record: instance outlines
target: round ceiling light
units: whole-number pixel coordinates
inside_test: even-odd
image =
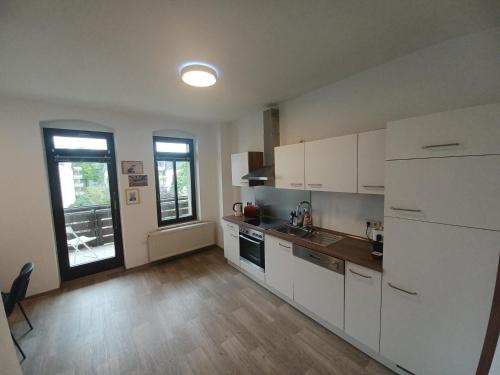
[[[191,86],[198,87],[209,87],[215,84],[217,80],[217,71],[212,67],[204,64],[196,63],[184,65],[181,69],[180,73],[182,80],[187,84]]]

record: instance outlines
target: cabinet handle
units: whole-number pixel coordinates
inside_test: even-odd
[[[428,149],[444,147],[455,147],[460,146],[460,143],[456,143],[457,142],[453,143],[441,144],[430,145],[426,145],[422,146],[422,149]]]
[[[386,187],[383,185],[362,185],[363,188],[370,189],[383,189]]]
[[[238,238],[239,238],[237,235],[231,234],[232,237],[237,239]]]
[[[323,186],[323,184],[317,183],[308,183],[308,186],[313,187],[318,187],[318,188]]]
[[[356,275],[363,277],[363,278],[372,279],[372,276],[362,274],[355,271],[351,269],[349,269],[350,272]]]
[[[394,285],[389,282],[388,281],[388,286],[392,288],[403,292],[410,295],[414,295],[414,296],[418,294],[417,292],[414,292],[403,289],[398,287]]]
[[[407,208],[395,207],[391,206],[390,208],[391,210],[400,211],[414,212],[419,213],[417,212],[422,212],[422,210],[418,209],[411,209]]]
[[[249,181],[245,180],[241,180],[240,183],[245,184],[249,184]]]
[[[290,183],[290,185],[296,187],[303,186],[303,183]]]
[[[319,261],[321,261],[321,258],[318,256],[313,254],[309,254],[309,257]]]
[[[279,242],[279,244],[278,242],[279,246],[289,249],[292,247],[290,247],[285,245]]]

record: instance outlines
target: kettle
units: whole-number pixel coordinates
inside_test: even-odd
[[[243,216],[243,203],[241,202],[237,202],[233,204],[233,211],[235,216]]]

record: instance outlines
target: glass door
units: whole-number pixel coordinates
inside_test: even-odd
[[[58,253],[60,273],[63,280],[68,280],[113,268],[123,266],[123,255],[117,185],[116,166],[113,137],[112,133],[90,132],[56,129],[44,129],[47,162]]]

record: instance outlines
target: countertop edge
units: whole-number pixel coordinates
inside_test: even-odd
[[[320,246],[303,239],[271,229],[264,229],[246,222],[246,220],[250,220],[254,219],[241,216],[225,216],[221,218],[228,222],[248,227],[252,229],[260,231],[264,233],[290,242],[297,245],[305,247],[311,250],[341,259],[378,272],[382,273],[383,269],[382,260],[374,259],[369,253],[369,241],[344,233],[334,231],[323,228],[317,228],[330,233],[338,234],[347,237],[343,240],[348,242],[333,244],[326,248]],[[364,251],[363,247],[366,247],[366,255],[361,258],[357,256],[349,256],[348,251],[355,251],[359,254]],[[354,247],[359,247],[355,250],[349,250],[345,247],[350,247],[349,243],[352,243]]]

